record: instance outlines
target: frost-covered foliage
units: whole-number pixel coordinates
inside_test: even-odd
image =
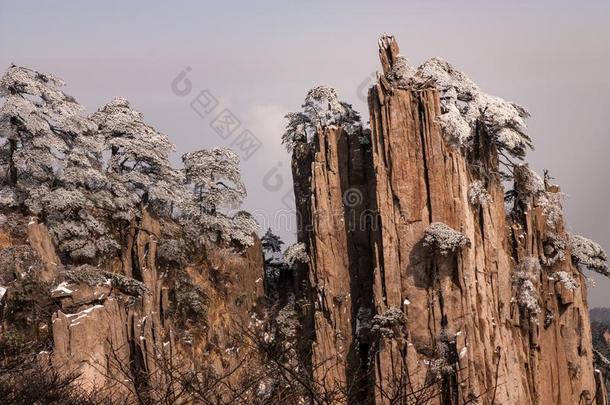
[[[160,240],[157,249],[157,255],[159,258],[168,262],[173,262],[182,266],[188,264],[192,255],[192,250],[183,237],[171,237],[169,238],[164,238]]]
[[[237,208],[242,202],[246,195],[245,187],[241,179],[239,168],[239,156],[230,149],[222,147],[217,147],[210,150],[205,149],[187,153],[181,157],[184,164],[184,172],[188,183],[192,185],[197,211],[212,213],[221,208]]]
[[[562,203],[563,196],[560,192],[548,191],[545,182],[541,176],[531,169],[526,163],[522,165],[514,165],[513,176],[514,174],[514,186],[513,195],[516,203],[528,208],[530,208],[533,202],[536,207],[541,207],[548,226],[555,227],[561,219],[563,214]]]
[[[457,355],[455,337],[451,338],[448,332],[445,328],[442,328],[436,342],[434,357],[429,364],[429,371],[434,380],[440,380],[445,377],[456,373],[459,359],[462,354]],[[466,354],[467,347],[464,348],[463,354]]]
[[[117,98],[89,117],[81,115],[83,108],[71,97],[61,91],[62,81],[52,76],[25,68],[12,66],[0,80],[0,94],[4,99],[0,112],[0,169],[4,175],[0,180],[0,207],[23,210],[47,225],[64,263],[98,263],[108,257],[117,255],[126,230],[143,208],[153,212],[159,217],[172,219],[175,213],[193,218],[194,212],[205,212],[205,218],[199,217],[199,227],[189,230],[199,236],[207,233],[214,240],[230,240],[241,246],[251,246],[257,225],[249,214],[241,212],[230,216],[219,208],[237,208],[245,196],[245,188],[239,176],[237,155],[222,148],[185,155],[185,171],[196,191],[196,197],[189,199],[182,172],[171,167],[169,155],[174,149],[168,138],[143,121],[142,114],[132,109],[126,99]],[[169,261],[184,263],[189,250],[173,239],[161,245],[159,251]]]
[[[519,200],[526,202],[534,196],[537,196],[545,192],[545,186],[544,181],[541,176],[531,169],[530,169],[528,164],[516,165],[514,169],[515,193],[515,197]]]
[[[192,213],[184,215],[183,220],[186,228],[186,232],[190,235],[190,239],[194,241],[196,245],[203,246],[210,242],[215,243],[219,243],[223,242],[235,245],[239,250],[253,245],[254,241],[254,236],[258,231],[258,224],[248,212],[241,211],[231,216],[218,211],[213,214],[209,213],[196,214]]]
[[[177,301],[180,306],[184,312],[184,315],[193,317],[197,318],[203,315],[205,310],[205,297],[199,290],[195,289],[189,289],[191,290],[181,291],[183,290],[177,292]]]
[[[277,327],[277,329],[283,340],[290,342],[294,341],[297,337],[297,335],[300,325],[293,298],[289,303],[280,309],[274,319]]]
[[[111,286],[116,289],[126,294],[130,295],[134,297],[141,297],[146,294],[150,294],[150,291],[143,282],[127,276],[117,273],[112,273],[106,272],[105,275],[110,278]]]
[[[485,206],[492,201],[491,197],[488,192],[483,181],[479,180],[475,180],[470,184],[467,195],[470,204],[474,206]]]
[[[389,308],[382,314],[374,316],[371,321],[371,333],[376,336],[381,336],[389,339],[401,337],[404,333],[403,330],[407,320],[403,311],[397,308]]]
[[[569,242],[573,264],[584,266],[601,274],[608,276],[610,276],[607,263],[608,257],[605,251],[598,243],[579,235],[569,235]]]
[[[127,212],[121,202],[125,199],[126,190],[120,185],[114,186],[102,169],[102,158],[103,140],[95,133],[86,133],[77,137],[71,150],[65,160],[65,167],[56,180],[54,189],[43,191],[42,195],[31,198],[30,211],[36,213],[32,206],[40,203],[45,221],[56,241],[60,250],[74,259],[92,259],[100,255],[104,256],[116,253],[119,249],[118,236],[111,229],[108,223],[113,218],[123,218]]]
[[[214,240],[234,241],[245,247],[252,245],[254,241],[253,235],[258,229],[256,222],[249,214],[242,212],[232,215],[227,214],[226,210],[239,207],[246,195],[245,187],[241,179],[239,168],[239,157],[234,152],[227,148],[218,147],[210,150],[200,150],[184,154],[182,158],[186,180],[192,191],[191,197],[186,199],[183,205],[183,216],[188,222],[187,226],[192,226],[197,230],[203,230],[202,236],[209,237]]]
[[[82,265],[80,266],[68,267],[63,273],[64,278],[71,283],[80,284],[84,284],[90,286],[108,285],[117,290],[123,293],[137,298],[150,293],[150,291],[143,282],[119,273],[114,273],[89,265]]]
[[[69,268],[64,271],[64,277],[72,283],[83,284],[90,286],[98,286],[111,283],[105,272],[98,268],[88,265],[83,265]]]
[[[443,255],[447,255],[453,253],[466,246],[470,245],[470,241],[467,236],[443,223],[439,222],[431,223],[424,233],[423,242],[424,246],[428,246]]]
[[[323,128],[331,126],[341,126],[350,135],[358,134],[362,128],[359,114],[353,109],[351,105],[339,100],[335,89],[327,86],[319,86],[310,90],[307,95],[301,111],[287,114],[285,117],[288,121],[285,132],[282,137],[282,142],[290,153],[296,144],[310,142],[313,138],[317,128]]]
[[[543,254],[541,258],[541,262],[546,266],[552,266],[559,262],[565,261],[565,252],[566,244],[565,240],[557,235],[553,234],[548,234],[545,238],[543,242]]]
[[[223,240],[232,243],[241,249],[254,245],[254,237],[260,230],[258,224],[251,214],[245,211],[239,211],[234,215],[230,216],[217,213],[212,217],[208,217],[209,225],[204,226],[204,229],[208,229],[218,236],[217,240]]]
[[[116,98],[92,115],[92,120],[98,124],[100,133],[105,138],[105,148],[110,154],[107,170],[118,178],[119,182],[126,187],[128,193],[137,195],[140,201],[145,204],[150,204],[158,210],[163,210],[171,207],[173,202],[180,200],[183,189],[180,172],[172,168],[169,158],[169,153],[173,151],[174,147],[166,136],[144,122],[142,114],[130,108],[129,102],[123,98]]]
[[[513,283],[516,293],[515,299],[522,311],[533,320],[540,311],[539,300],[539,296],[537,287],[541,270],[540,264],[538,260],[532,257],[526,257],[517,267],[513,273],[512,278]]]
[[[547,191],[538,197],[537,204],[538,206],[542,207],[545,218],[548,225],[552,227],[555,227],[563,217],[563,210],[562,206],[563,202],[563,193]]]
[[[404,56],[398,55],[394,61],[389,72],[386,74],[386,78],[392,83],[400,87],[408,87],[410,84],[410,79],[414,76],[416,72],[415,68],[411,66],[409,62]]]
[[[297,263],[308,263],[310,260],[306,250],[305,244],[301,242],[293,244],[286,248],[283,255],[283,260],[288,266],[292,266]]]
[[[22,192],[52,181],[61,167],[61,162],[71,149],[76,137],[81,133],[94,131],[94,125],[88,120],[80,115],[82,108],[72,97],[67,95],[59,89],[65,83],[53,76],[18,66],[11,66],[0,80],[0,97],[4,97],[5,101],[0,109],[0,136],[3,142],[0,151],[2,170],[6,175],[5,182],[13,186],[19,186]]]
[[[467,144],[470,140],[472,133],[470,125],[463,117],[458,108],[455,105],[449,104],[446,112],[438,117],[437,121],[446,137],[454,146],[459,146]]]
[[[102,170],[103,141],[97,133],[96,124],[81,115],[83,108],[71,97],[59,90],[64,82],[52,76],[25,68],[12,66],[0,81],[0,94],[6,98],[0,110],[0,137],[4,143],[0,146],[1,164],[6,175],[2,180],[4,184],[1,201],[6,206],[16,207],[22,204],[31,213],[43,219],[60,251],[74,259],[89,259],[116,251],[118,244],[106,225],[102,212],[114,209],[117,195],[112,193],[109,181]]]
[[[567,290],[572,291],[576,290],[580,286],[579,284],[574,278],[571,274],[565,271],[560,271],[553,274],[558,278],[558,280]]]
[[[175,307],[171,309],[179,315],[179,320],[182,321],[187,319],[196,320],[203,320],[207,313],[207,307],[209,300],[209,298],[204,290],[200,286],[196,285],[187,276],[182,276],[177,280],[175,288]]]
[[[96,193],[88,193],[84,190],[76,188],[70,189],[59,188],[52,191],[49,191],[38,196],[34,195],[29,196],[41,204],[41,212],[60,251],[75,259],[92,259],[112,253],[116,253],[120,248],[116,235],[108,228],[105,218],[106,212],[101,211],[106,207],[100,207],[102,201],[96,199]]]
[[[208,243],[227,243],[236,245],[240,249],[250,247],[254,242],[254,235],[258,230],[258,225],[248,212],[241,211],[232,216],[219,212],[213,214],[205,213],[198,215],[185,215],[182,219],[191,240],[198,246],[204,246]]]
[[[508,152],[512,157],[523,158],[527,149],[532,147],[531,138],[527,135],[525,119],[530,115],[524,108],[516,104],[485,93],[468,77],[447,62],[439,58],[433,58],[427,61],[417,69],[411,68],[405,59],[399,56],[396,60],[392,69],[386,76],[396,87],[419,88],[435,87],[440,93],[442,112],[438,120],[449,142],[458,147],[471,148],[475,129],[477,125],[483,125],[487,133],[496,143],[499,150]]]

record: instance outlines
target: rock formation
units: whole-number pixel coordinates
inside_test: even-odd
[[[0,192],[0,393],[7,402],[44,403],[50,396],[65,403],[354,404],[562,404],[608,405],[605,382],[610,363],[592,344],[584,266],[608,276],[605,253],[597,243],[565,231],[560,188],[531,170],[523,160],[532,143],[525,128],[526,109],[481,91],[476,84],[446,62],[435,58],[414,69],[401,54],[394,38],[386,35],[378,42],[382,71],[368,95],[370,129],[361,124],[359,114],[326,85],[309,91],[301,112],[289,114],[283,142],[291,152],[299,239],[280,256],[281,241],[269,231],[263,238],[273,256],[264,259],[262,244],[253,234],[254,220],[246,213],[229,214],[220,208],[241,203],[245,195],[237,155],[224,147],[185,154],[183,171],[170,167],[168,139],[145,123],[125,99],[117,99],[88,118],[79,115],[75,100],[56,88],[60,80],[14,65],[0,82],[0,90],[11,99],[0,110],[0,127],[6,176]],[[40,380],[41,397],[30,394],[29,379]],[[43,155],[39,165],[26,165]],[[27,367],[15,363],[28,358]],[[40,97],[36,103],[23,95]]]
[[[143,120],[143,116],[120,97],[86,117],[76,100],[62,91],[63,81],[53,76],[13,64],[0,79],[0,210],[0,403],[189,403],[211,399],[218,404],[253,396],[265,370],[248,336],[258,334],[262,327],[257,309],[263,296],[263,261],[261,243],[255,236],[256,223],[247,212],[228,212],[239,207],[247,194],[239,173],[239,157],[226,147],[183,154],[183,168],[177,169],[170,163],[171,141]]]
[[[482,93],[465,76],[437,58],[416,70],[409,67],[393,37],[385,36],[379,41],[383,73],[369,92],[370,134],[354,123],[329,90],[324,90],[314,117],[308,112],[309,94],[302,117],[292,116],[284,141],[293,151],[293,173],[300,231],[297,239],[305,244],[311,260],[306,267],[308,287],[298,292],[311,322],[311,355],[313,379],[346,387],[343,403],[533,404],[606,404],[602,380],[595,378],[584,275],[579,271],[575,245],[564,229],[560,189],[517,162],[531,143],[523,129],[526,112],[521,107]],[[508,165],[514,186],[512,206],[507,214],[501,165]]]
[[[180,268],[157,257],[158,242],[164,233],[162,223],[144,210],[141,219],[130,227],[122,256],[100,267],[86,266],[64,267],[56,254],[47,229],[33,220],[28,224],[16,214],[6,221],[14,229],[2,228],[2,235],[7,241],[2,250],[2,285],[7,285],[0,308],[4,308],[2,331],[4,339],[14,336],[30,340],[34,346],[50,348],[38,355],[42,364],[48,362],[63,375],[77,375],[75,382],[86,391],[100,389],[115,402],[154,403],[171,398],[180,403],[190,396],[179,397],[177,387],[170,397],[165,397],[172,389],[171,377],[184,376],[181,367],[210,368],[220,375],[243,364],[249,349],[243,336],[262,295],[262,256],[259,241],[241,256],[219,249],[207,252],[203,262]],[[34,318],[31,308],[23,307],[25,298],[34,300],[33,305],[52,309]],[[245,367],[230,378],[237,383],[244,376]],[[38,289],[34,291],[30,283],[35,282]]]

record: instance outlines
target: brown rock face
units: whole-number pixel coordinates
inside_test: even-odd
[[[223,383],[240,381],[246,368],[236,367],[245,363],[249,350],[241,336],[263,294],[263,257],[259,240],[241,256],[219,248],[206,252],[200,264],[179,268],[174,264],[157,262],[157,246],[163,232],[160,222],[143,210],[140,218],[129,227],[122,256],[96,267],[86,265],[67,271],[58,257],[46,227],[33,221],[21,228],[28,234],[10,238],[11,231],[2,229],[0,234],[6,235],[2,253],[14,255],[1,263],[14,262],[14,269],[3,267],[0,275],[7,277],[15,273],[17,280],[0,280],[12,301],[31,295],[32,286],[20,287],[17,282],[31,278],[41,282],[35,298],[37,305],[52,309],[48,320],[43,316],[32,325],[31,315],[18,317],[9,313],[15,305],[8,305],[8,312],[2,313],[6,299],[0,300],[0,319],[4,324],[0,332],[14,333],[23,330],[24,339],[48,343],[51,365],[63,375],[77,374],[76,384],[88,391],[96,390],[121,403],[156,403],[163,400],[188,403],[193,401],[167,377],[181,376],[180,369],[209,367],[220,375],[232,371]],[[16,229],[28,220],[11,218]]]
[[[292,160],[300,228],[299,241],[306,243],[310,257],[307,292],[299,292],[309,302],[313,373],[316,380],[348,387],[344,403],[535,404],[606,404],[605,395],[596,395],[601,380],[594,375],[592,346],[584,277],[571,262],[561,211],[549,213],[548,200],[559,201],[559,189],[546,184],[542,193],[519,197],[510,216],[505,212],[503,188],[498,175],[497,151],[482,128],[475,133],[475,150],[466,152],[448,144],[436,119],[442,112],[438,93],[434,88],[414,89],[396,87],[383,77],[369,92],[371,132],[370,143],[361,144],[357,137],[347,135],[340,125],[319,128],[312,142],[296,146]],[[423,243],[424,233],[431,224],[440,222],[467,237],[469,244],[444,255]],[[398,45],[393,41],[381,44],[380,55],[384,71],[389,72],[398,54]],[[489,200],[475,205],[469,198],[469,189],[476,180],[483,184]],[[515,172],[515,190],[526,189]],[[358,196],[357,202],[349,201],[349,191]]]
[[[35,220],[31,220],[27,227],[27,233],[30,246],[33,248],[44,264],[44,270],[41,274],[41,279],[46,282],[50,282],[53,278],[58,265],[60,262],[59,258],[56,253],[52,240],[45,225],[37,223]]]
[[[367,217],[366,207],[370,184],[367,180],[371,175],[370,154],[360,144],[357,137],[348,135],[341,127],[332,127],[318,132],[315,143],[299,145],[295,151],[293,171],[295,175],[295,195],[297,200],[299,227],[299,240],[308,243],[310,259],[307,270],[311,302],[309,309],[312,324],[303,326],[304,331],[312,328],[312,350],[311,363],[316,381],[324,381],[328,391],[342,391],[345,387],[356,396],[362,386],[364,377],[361,372],[364,366],[361,355],[368,353],[367,343],[354,340],[358,308],[371,308],[370,303],[372,280],[369,232],[360,222],[375,219]],[[344,392],[335,394],[343,397]]]

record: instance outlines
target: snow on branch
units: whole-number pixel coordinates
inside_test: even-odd
[[[425,231],[423,241],[424,246],[430,247],[437,251],[442,255],[447,255],[457,251],[465,246],[469,246],[470,242],[469,238],[460,232],[455,230],[443,223],[439,222],[436,222],[431,224]]]
[[[548,233],[545,237],[543,241],[543,251],[540,259],[542,264],[546,266],[552,266],[560,262],[564,261],[565,255],[566,241],[561,237],[553,233]]]
[[[70,151],[77,136],[84,133],[91,134],[95,129],[95,125],[88,119],[81,115],[83,109],[74,98],[66,94],[59,89],[64,82],[53,76],[23,67],[11,66],[0,80],[0,97],[4,97],[4,102],[0,107],[0,144],[0,167],[5,178],[3,179],[8,185],[30,188],[46,182],[52,182],[62,167],[66,156]],[[22,193],[28,190],[17,190]]]
[[[307,95],[301,111],[287,114],[285,117],[288,121],[285,132],[282,136],[282,142],[290,153],[296,144],[310,142],[313,138],[317,129],[332,126],[341,126],[350,135],[357,134],[362,127],[359,114],[353,109],[351,105],[339,100],[335,89],[327,86],[319,86],[310,90]]]
[[[571,274],[565,271],[560,271],[555,273],[559,282],[569,291],[573,291],[579,288],[580,285],[574,278]]]
[[[610,276],[607,263],[608,257],[605,251],[598,243],[579,235],[569,235],[569,245],[571,250],[572,262],[577,265],[582,265],[588,268],[606,276]]]
[[[187,153],[182,156],[187,184],[191,190],[191,194],[182,203],[183,217],[186,221],[186,226],[198,235],[197,240],[202,237],[216,241],[235,242],[241,247],[251,246],[254,242],[254,234],[258,232],[258,225],[251,215],[243,211],[239,211],[234,215],[227,214],[226,209],[238,209],[246,195],[246,188],[241,178],[238,155],[228,148],[218,147],[209,150],[205,149]]]
[[[284,252],[283,257],[284,262],[291,266],[292,266],[296,263],[309,263],[310,259],[306,251],[306,248],[303,242],[300,242],[293,244],[286,248]]]
[[[372,318],[370,331],[374,336],[378,336],[390,339],[402,337],[404,333],[403,329],[407,321],[407,319],[403,311],[397,308],[390,308],[381,314],[376,315]]]
[[[241,177],[239,166],[240,161],[238,155],[230,149],[223,147],[216,147],[209,150],[203,149],[187,153],[182,156],[187,183],[192,184],[194,194],[198,209],[208,212],[213,212],[221,208],[238,208],[246,196],[246,189]]]
[[[119,253],[124,230],[143,208],[163,219],[187,219],[179,224],[179,237],[166,238],[158,253],[165,260],[186,263],[191,250],[201,238],[243,247],[252,246],[258,227],[251,215],[242,211],[228,214],[227,210],[238,209],[247,193],[240,176],[238,156],[229,149],[221,148],[191,152],[183,156],[184,170],[176,170],[169,159],[174,147],[167,136],[146,123],[141,113],[133,109],[127,99],[118,97],[88,117],[82,116],[83,108],[71,97],[61,91],[62,81],[50,75],[12,65],[0,80],[0,97],[4,98],[0,108],[0,179],[0,208],[20,209],[44,221],[62,258],[75,263],[98,263]],[[331,96],[315,93],[312,100]]]
[[[102,107],[90,117],[98,124],[100,133],[105,138],[105,149],[111,154],[108,163],[108,171],[132,193],[136,193],[143,203],[152,203],[156,206],[165,207],[182,198],[182,187],[183,179],[180,173],[171,166],[169,155],[175,148],[166,135],[161,133],[143,121],[143,117],[141,113],[131,108],[127,100],[119,97]]]
[[[485,206],[492,202],[492,199],[485,186],[484,182],[480,180],[474,180],[469,186],[467,194],[469,203],[474,206]]]

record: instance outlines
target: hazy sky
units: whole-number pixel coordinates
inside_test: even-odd
[[[11,62],[58,75],[68,83],[67,90],[91,112],[118,95],[128,98],[153,126],[167,134],[177,147],[176,157],[189,150],[220,145],[229,146],[242,130],[249,129],[263,144],[248,160],[242,155],[242,171],[250,194],[245,207],[267,224],[276,212],[287,212],[281,198],[291,191],[289,157],[280,144],[284,113],[298,109],[308,89],[319,84],[331,85],[368,120],[363,91],[358,91],[378,68],[377,39],[383,31],[396,34],[403,54],[416,66],[432,56],[441,56],[471,76],[485,91],[519,103],[530,110],[529,128],[537,149],[528,156],[535,170],[548,169],[567,195],[566,208],[570,231],[593,238],[610,251],[609,185],[610,121],[610,2],[520,1],[402,1],[350,2],[230,1],[203,2],[199,1],[0,1],[0,68],[6,69]],[[209,124],[226,107],[242,122],[239,128],[225,140],[217,135]],[[203,118],[190,108],[190,102],[206,88],[219,102],[219,106]],[[598,287],[591,290],[591,306],[610,305],[610,281],[598,277]],[[185,97],[172,92],[171,81],[188,66],[192,91]],[[291,240],[291,230],[276,221],[276,232]]]

